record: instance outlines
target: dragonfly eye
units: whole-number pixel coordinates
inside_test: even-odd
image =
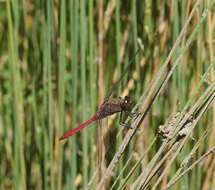
[[[125,96],[124,100],[122,104],[123,105],[121,105],[124,110],[130,110],[132,106],[133,102],[130,98],[131,97]]]

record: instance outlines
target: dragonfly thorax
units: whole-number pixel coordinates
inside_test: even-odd
[[[104,102],[100,107],[96,114],[98,118],[98,119],[102,119],[107,116],[111,115],[115,113],[125,111],[129,111],[131,108],[133,104],[133,101],[129,98],[131,97],[125,96],[125,98],[120,97],[116,98],[111,98]]]

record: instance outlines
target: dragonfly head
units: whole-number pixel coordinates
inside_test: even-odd
[[[126,111],[130,111],[133,106],[134,102],[129,96],[125,96],[121,105],[122,109]]]

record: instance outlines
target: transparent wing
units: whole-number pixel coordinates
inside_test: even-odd
[[[128,71],[129,70],[131,65],[132,65],[135,60],[136,55],[138,54],[141,48],[138,48],[133,57],[130,61],[130,62],[123,72],[122,73],[120,77],[113,85],[111,89],[105,98],[104,101],[107,101],[110,97],[112,95],[113,91],[115,91],[119,84],[121,82],[125,75]]]
[[[103,142],[102,134],[103,136],[102,127],[102,120],[98,120],[98,128],[97,132],[98,130],[97,137],[97,160],[98,170],[99,168],[98,173],[98,180],[96,181],[100,181],[102,174],[102,161],[103,157],[102,159],[103,155],[102,157],[103,153],[103,144],[102,140]]]

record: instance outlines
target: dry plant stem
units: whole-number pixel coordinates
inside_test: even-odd
[[[171,160],[168,163],[166,167],[163,171],[162,173],[153,187],[152,190],[155,190],[162,179],[166,172],[170,167],[176,157],[183,147],[185,143],[189,137],[189,135],[191,132],[195,127],[197,123],[204,113],[213,102],[215,98],[215,93],[214,93],[205,105],[203,109],[201,111],[196,119],[194,120],[190,130],[190,133],[188,133],[181,143],[181,144],[178,149],[175,153]]]
[[[186,121],[188,121],[190,117],[194,112],[198,110],[198,107],[201,103],[206,97],[211,96],[205,104],[204,109],[202,109],[198,116],[193,123],[192,127],[194,128],[201,116],[207,108],[212,102],[214,100],[215,92],[214,94],[215,87],[215,83],[211,85],[210,85],[203,95],[202,95],[196,103],[184,117],[185,118],[179,117],[180,121],[181,120],[179,124],[178,123],[179,127],[176,127],[180,129],[184,125]],[[146,174],[144,175],[141,183],[139,184],[142,184],[142,189],[144,189],[159,168],[166,158],[166,155],[157,165],[155,169],[153,171],[149,171],[148,173],[152,173],[147,177],[145,177],[149,174]],[[175,157],[173,156],[172,160],[169,162],[168,167],[172,163],[174,159],[183,146],[185,142],[185,140],[190,136],[188,135],[181,144],[182,144],[178,149],[176,152]],[[169,142],[170,143],[165,142],[164,146],[166,146],[168,143],[169,146],[173,146],[171,144],[175,142],[176,139],[172,139],[174,140]],[[165,174],[165,170],[158,180],[157,183],[157,184],[159,183],[159,179],[161,180],[161,179]],[[157,155],[160,155],[161,151],[158,152],[160,153],[155,156],[158,157]],[[162,149],[164,149],[163,147],[162,145]],[[182,116],[184,115],[182,114],[181,114]],[[165,168],[168,169],[168,168],[169,167]],[[156,183],[155,186],[156,188]],[[201,112],[202,114],[200,114]],[[177,131],[179,131],[178,129]],[[145,173],[144,171],[143,173]]]
[[[213,85],[214,87],[213,83],[199,99],[195,105],[190,110],[187,114],[181,114],[179,118],[177,123],[179,123],[179,128],[178,126],[175,132],[175,136],[177,134],[184,125],[189,119],[192,115],[197,109],[198,107],[205,98],[209,94],[210,96],[210,92],[213,92]],[[145,185],[143,184],[149,184],[146,182],[149,182],[159,168],[161,164],[165,161],[166,157],[166,155],[159,163],[158,165],[157,163],[157,167],[152,171],[147,172],[150,173],[151,173],[148,177],[144,177],[142,180],[142,187],[144,190]],[[172,145],[175,141],[176,140],[169,142],[168,145],[171,146],[172,146]],[[186,111],[185,109],[184,112]],[[180,124],[179,122],[180,120]],[[147,176],[146,174],[145,176]]]
[[[90,180],[87,185],[87,188],[84,189],[86,189],[91,186],[94,181],[95,180],[97,175],[98,175],[98,171],[99,169],[98,167],[91,177]]]
[[[114,182],[113,185],[112,185],[110,190],[112,190],[119,180],[120,178],[123,174],[126,168],[131,160],[133,156],[134,155],[130,155],[130,156],[124,165],[122,169],[117,177]]]
[[[175,184],[178,180],[191,170],[198,164],[208,156],[213,153],[215,153],[215,146],[208,151],[196,161],[188,168],[183,172],[173,181],[169,184],[166,184],[168,185],[164,188],[167,189],[171,187],[171,186]]]
[[[174,147],[175,139],[172,139],[171,141],[165,140],[159,150],[150,162],[148,168],[142,172],[142,173],[139,177],[134,184],[132,189],[138,189],[136,186],[139,184],[139,189],[141,185],[144,186],[145,183],[146,185],[146,181],[148,181],[154,176],[155,172],[159,169],[161,165],[165,160],[170,153],[175,149]],[[161,156],[161,155],[168,146],[173,148],[170,149],[168,153],[166,153],[165,157],[157,164],[159,156],[160,158]],[[183,117],[183,114],[180,114],[177,118],[176,123],[175,121],[176,126]],[[157,166],[153,171],[153,168],[156,163],[156,167]]]
[[[176,151],[173,156],[169,161],[162,173],[152,188],[152,190],[155,190],[161,181],[163,177],[164,175],[165,177],[165,173],[169,170],[171,165],[175,159],[182,149],[185,143],[189,136],[187,134],[186,139],[185,137]],[[145,189],[146,185],[144,188],[141,189]]]
[[[202,187],[202,190],[207,190],[211,188],[209,187],[215,187],[214,173],[215,169],[214,167],[215,163],[215,161],[214,156],[212,156],[208,158],[207,161],[209,162],[209,166],[207,167],[205,171],[206,171],[205,180]],[[208,164],[207,163],[205,160],[204,165]]]
[[[208,135],[209,133],[209,129],[206,129],[206,130],[203,135],[202,135],[198,141],[194,146],[189,154],[189,155],[186,156],[183,160],[180,165],[180,167],[169,182],[168,181],[167,185],[173,182],[179,175],[183,169],[188,163],[189,161],[196,152],[197,151],[199,147]]]
[[[165,150],[166,146],[166,142],[164,142],[160,148],[155,156],[153,156],[152,160],[150,162],[144,169],[137,179],[134,183],[131,188],[133,190],[137,189],[136,185],[137,186],[139,183],[140,185],[140,181],[145,180],[147,177],[147,173],[148,175],[149,171],[151,171],[153,167],[159,158],[162,152]]]
[[[163,66],[158,74],[158,77],[153,81],[150,89],[148,92],[148,96],[146,96],[145,100],[143,103],[143,107],[145,107],[145,110],[142,115],[138,117],[134,125],[131,126],[135,129],[129,130],[129,131],[126,135],[118,151],[115,155],[101,179],[100,184],[99,182],[98,189],[99,189],[103,186],[107,177],[110,176],[113,169],[120,158],[125,149],[130,141],[135,132],[137,127],[138,127],[145,117],[146,114],[151,106],[153,102],[152,101],[148,101],[150,100],[154,90],[156,87],[156,86],[160,81],[161,77],[165,74],[166,70],[166,68],[175,50],[179,44],[182,38],[186,31],[186,29],[200,2],[200,0],[199,0],[195,3],[194,7],[191,12],[189,17],[186,22],[182,30],[175,43],[166,60]],[[157,96],[157,98],[159,94],[158,92]],[[149,105],[148,102],[151,102]],[[148,103],[148,107],[147,105]]]
[[[160,176],[152,188],[152,190],[155,190],[161,181],[163,177],[169,169],[171,165],[175,159],[176,157],[179,153],[183,147],[187,139],[186,137],[185,140],[184,138],[181,144],[176,143],[178,144],[176,145],[180,145],[172,157],[167,164],[165,168]],[[151,178],[147,181],[146,185],[145,185],[140,189],[142,190],[146,188],[149,183],[151,179]]]
[[[154,170],[152,167],[151,170],[152,171],[148,172],[148,175],[146,175],[140,184],[142,184],[141,187],[141,189],[144,189],[148,184],[152,178],[160,168],[165,161],[171,154],[173,152],[174,152],[179,144],[177,143],[175,143],[165,155],[159,163],[156,164],[155,162],[152,163],[157,165],[155,166]],[[158,154],[160,158],[161,154],[161,153],[163,153],[163,151]],[[165,149],[167,145],[166,143],[165,147]],[[151,166],[153,167],[155,165]]]
[[[184,125],[189,119],[191,116],[192,118],[193,113],[195,113],[198,109],[199,105],[203,104],[201,103],[206,101],[204,101],[208,96],[212,96],[215,89],[215,82],[213,83],[208,87],[204,93],[198,100],[194,105],[184,116],[175,130],[173,137],[174,135],[175,137]],[[185,106],[183,113],[185,113],[186,110],[188,106],[189,105]]]
[[[157,139],[157,136],[155,136],[153,140],[152,141],[152,142],[146,150],[142,155],[141,157],[136,163],[133,168],[129,171],[128,175],[124,178],[123,182],[119,188],[118,188],[119,190],[124,188],[124,187],[126,183],[126,182],[136,169],[141,161],[143,160],[145,156],[149,151],[150,149],[151,151],[152,146],[153,146]]]
[[[207,128],[204,132],[203,135],[201,135],[200,139],[196,142],[194,146],[190,152],[183,160],[180,165],[180,168],[182,168],[187,165],[189,161],[193,156],[196,152],[207,136],[208,136],[209,132],[210,130],[212,130]]]
[[[128,23],[126,27],[126,29],[123,36],[122,44],[120,48],[119,62],[122,63],[123,62],[123,58],[125,54],[126,46],[126,45],[128,41],[129,34],[130,28],[130,23]]]
[[[160,185],[160,190],[163,190],[166,185],[167,185],[169,176],[171,175],[171,169],[169,169],[164,176],[162,181]],[[164,166],[165,168],[165,166],[168,162],[170,158],[167,158],[165,161]]]
[[[104,15],[104,35],[105,37],[109,26],[109,25],[111,18],[114,12],[114,10],[116,6],[116,2],[115,1],[117,0],[112,0],[108,3],[107,8]]]
[[[146,179],[149,173],[153,168],[153,167],[159,158],[162,153],[165,149],[166,147],[166,143],[163,143],[162,145],[155,156],[152,159],[146,168],[143,170],[141,175],[139,175],[138,179],[137,179],[133,185],[132,184],[131,190],[133,190],[137,189],[137,185],[141,183],[140,182]]]

